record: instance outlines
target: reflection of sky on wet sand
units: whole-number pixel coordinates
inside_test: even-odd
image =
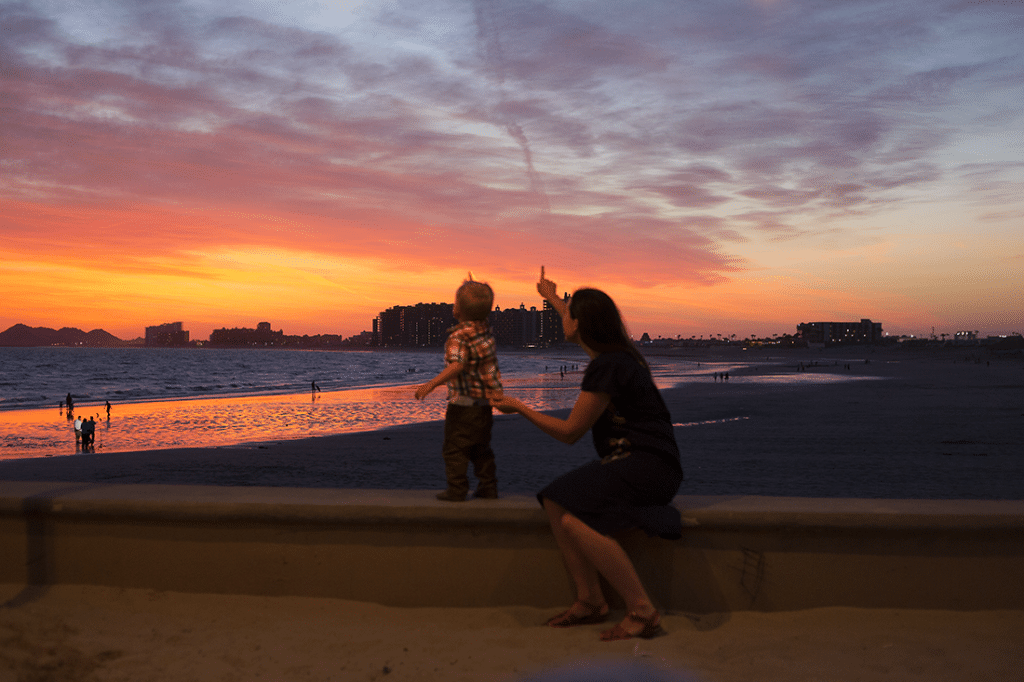
[[[398,425],[444,419],[446,391],[443,386],[421,402],[413,397],[414,387],[383,387],[318,393],[314,399],[310,394],[227,398],[114,405],[108,422],[102,405],[79,406],[75,416],[94,417],[96,421],[95,452],[129,451],[180,447],[208,447],[274,440],[284,440],[348,432],[373,430]],[[81,451],[76,445],[72,421],[56,409],[0,412],[0,458],[66,455]],[[578,376],[568,375],[563,380],[551,377],[507,381],[505,386],[527,402],[545,410],[571,406],[578,392]]]
[[[181,447],[211,447],[329,435],[346,432],[369,431],[399,425],[444,419],[446,389],[442,386],[422,402],[413,397],[414,385],[343,390],[311,394],[218,398],[114,405],[108,422],[102,405],[79,405],[75,415],[96,418],[95,453]],[[81,449],[76,445],[72,422],[54,408],[0,412],[0,459],[74,454]],[[713,382],[715,373],[730,372],[730,382],[806,382],[813,383],[869,377],[833,373],[797,372],[777,366],[738,363],[651,362],[657,386],[664,389],[687,382]],[[558,373],[504,380],[505,390],[539,410],[570,408],[577,397],[583,370],[573,370],[562,376]]]
[[[659,388],[663,390],[686,383],[715,381],[717,374],[720,380],[723,374],[729,374],[729,381],[749,383],[815,384],[854,380],[882,378],[873,373],[877,366],[873,367],[870,374],[863,373],[864,360],[860,359],[819,365],[807,365],[805,370],[799,371],[795,362],[767,361],[761,363],[741,362],[697,362],[652,364],[652,373]],[[852,372],[855,365],[859,373]],[[849,363],[850,371],[845,369]]]

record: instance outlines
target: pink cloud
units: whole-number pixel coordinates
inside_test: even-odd
[[[709,4],[647,3],[641,13],[615,3],[589,3],[585,15],[568,6],[516,0],[459,7],[421,2],[366,8],[351,31],[289,25],[254,5],[249,16],[219,16],[217,6],[124,2],[111,11],[102,36],[90,38],[70,13],[51,16],[30,1],[1,5],[0,95],[5,103],[0,128],[0,189],[5,247],[25,254],[72,239],[84,228],[101,235],[122,268],[144,268],[148,254],[248,245],[388,260],[413,273],[470,260],[514,270],[541,250],[598,278],[640,287],[717,285],[756,265],[730,255],[730,247],[763,239],[794,240],[807,234],[795,224],[841,231],[849,214],[881,216],[915,192],[949,192],[949,182],[965,180],[987,216],[1015,215],[1018,167],[1004,164],[964,170],[949,166],[966,131],[1014,133],[1022,60],[1004,25],[1006,9],[992,6],[993,20],[948,3],[920,18],[905,5],[875,12],[844,6],[826,11],[784,3]],[[940,38],[953,28],[972,49],[963,55]],[[159,266],[190,271],[185,261]]]

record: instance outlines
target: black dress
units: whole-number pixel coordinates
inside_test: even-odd
[[[682,535],[679,511],[670,505],[684,477],[669,412],[647,369],[627,351],[604,352],[591,361],[585,372],[581,387],[585,391],[606,393],[612,397],[609,406],[592,427],[593,441],[600,459],[560,476],[538,493],[538,499],[547,498],[559,504],[599,533],[610,534],[639,527],[649,535],[677,539]]]

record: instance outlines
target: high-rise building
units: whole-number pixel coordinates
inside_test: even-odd
[[[189,341],[189,332],[183,329],[183,322],[174,322],[159,325],[151,326],[145,328],[145,345],[152,347],[181,346],[188,345]]]
[[[254,347],[281,347],[285,345],[283,330],[273,331],[269,322],[259,322],[256,329],[248,328],[215,329],[211,333],[209,341],[211,346]]]
[[[881,323],[873,322],[869,319],[863,319],[859,322],[822,322],[802,323],[797,326],[798,337],[810,344],[836,345],[845,344],[869,344],[881,342],[883,338],[882,327]]]
[[[394,306],[381,312],[373,321],[373,344],[380,347],[423,347],[442,346],[447,338],[449,329],[455,324],[453,305],[445,303],[420,303],[412,306]],[[547,347],[564,341],[564,334],[559,315],[546,301],[542,310],[520,304],[519,308],[494,309],[488,317],[497,345],[509,347]],[[566,303],[570,299],[566,293]]]
[[[383,347],[423,347],[442,346],[447,336],[447,332],[455,323],[452,304],[440,303],[421,303],[411,306],[395,306],[381,312],[374,322],[374,340],[377,345]]]

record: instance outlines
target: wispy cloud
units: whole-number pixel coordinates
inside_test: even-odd
[[[542,254],[613,284],[634,287],[715,287],[762,269],[758,246],[782,243],[822,246],[821,236],[858,243],[863,229],[902,229],[894,216],[929,199],[946,202],[958,194],[984,205],[979,225],[1002,225],[1020,215],[1023,62],[1018,42],[1024,7],[1012,3],[824,2],[631,3],[507,0],[363,3],[344,17],[311,13],[305,3],[276,12],[275,3],[85,0],[76,3],[24,0],[0,5],[0,93],[4,101],[0,131],[0,224],[6,240],[0,259],[36,254],[41,233],[54,245],[76,239],[87,225],[119,254],[118,267],[152,267],[152,253],[181,258],[183,277],[192,252],[250,244],[399,263],[410,274],[474,262],[518,276]]]

